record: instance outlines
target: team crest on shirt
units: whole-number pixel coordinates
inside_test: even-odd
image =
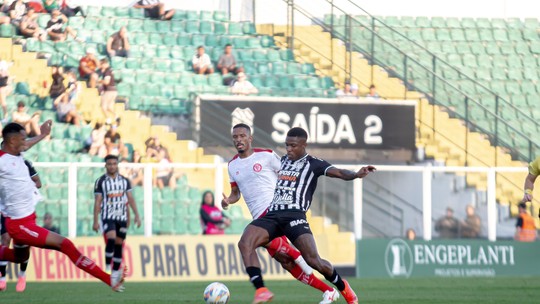
[[[260,172],[262,169],[263,168],[261,164],[259,163],[255,163],[253,166],[253,170],[256,172]]]

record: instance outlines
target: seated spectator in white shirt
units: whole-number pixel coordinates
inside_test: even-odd
[[[248,81],[246,76],[244,72],[240,72],[237,76],[237,80],[233,83],[231,90],[232,93],[236,95],[244,95],[257,94],[258,90],[252,83]]]
[[[366,97],[375,99],[379,99],[380,97],[376,90],[376,88],[374,84],[372,84],[369,88],[369,92],[366,96]]]
[[[214,72],[212,64],[209,56],[205,53],[205,49],[204,46],[199,46],[197,49],[197,53],[193,56],[192,63],[193,67],[193,71],[198,74],[210,74]]]
[[[336,91],[336,96],[339,97],[350,97],[354,96],[352,91],[351,84],[348,82],[346,82],[343,89],[340,89]]]
[[[28,113],[24,102],[20,101],[17,104],[17,109],[12,114],[12,121],[19,124],[24,127],[26,132],[30,137],[37,136],[41,134],[39,123],[41,113],[42,112],[38,111],[31,115]]]

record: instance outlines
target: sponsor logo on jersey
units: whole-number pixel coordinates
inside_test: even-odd
[[[263,168],[261,164],[259,163],[255,163],[253,166],[253,170],[256,172],[260,172],[262,169]]]

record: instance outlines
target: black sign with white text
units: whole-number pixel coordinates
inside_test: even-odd
[[[358,102],[354,103],[318,102],[284,102],[273,100],[265,100],[259,96],[256,100],[229,100],[206,99],[204,97],[199,100],[197,113],[198,117],[199,145],[203,146],[231,145],[230,132],[233,125],[239,123],[245,123],[253,127],[254,135],[259,141],[262,136],[267,144],[281,145],[285,142],[286,132],[293,127],[303,127],[308,133],[310,146],[319,148],[368,149],[378,149],[387,150],[404,149],[411,150],[415,148],[415,107],[413,103],[407,102]]]

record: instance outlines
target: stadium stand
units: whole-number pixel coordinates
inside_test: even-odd
[[[383,61],[376,65],[371,65],[367,58],[367,54],[359,50],[351,56],[353,73],[350,77],[367,88],[372,81],[377,84],[381,97],[391,99],[400,99],[404,96],[410,99],[418,99],[419,103],[416,114],[418,131],[417,146],[425,150],[426,155],[440,161],[450,166],[496,166],[520,167],[527,166],[524,162],[512,159],[512,154],[510,150],[504,147],[494,147],[489,134],[479,129],[474,129],[467,125],[460,119],[452,115],[454,108],[449,105],[433,105],[426,95],[422,93],[422,87],[414,87],[416,91],[404,85],[403,78],[399,78]],[[337,83],[339,79],[346,79],[346,62],[344,56],[332,58],[332,53],[337,54],[345,53],[345,43],[337,39],[332,39],[330,33],[319,26],[295,26],[294,54],[304,60],[314,62],[316,68],[321,70],[323,74],[333,78]],[[515,181],[520,180],[519,174],[509,173],[500,173],[497,180],[497,201],[503,205],[510,205],[512,214],[517,214],[517,202],[521,199],[522,195],[521,185]],[[470,173],[466,175],[467,184],[484,192],[487,188],[487,181],[485,175]],[[275,26],[271,29],[261,26],[258,31],[269,33],[285,33],[287,28]],[[277,34],[274,38],[278,45],[287,46],[287,38]],[[358,43],[367,42],[365,36]],[[440,41],[441,48],[445,43]],[[505,79],[508,83],[514,80]],[[534,207],[539,204],[535,200]],[[383,52],[380,57],[385,58]]]

